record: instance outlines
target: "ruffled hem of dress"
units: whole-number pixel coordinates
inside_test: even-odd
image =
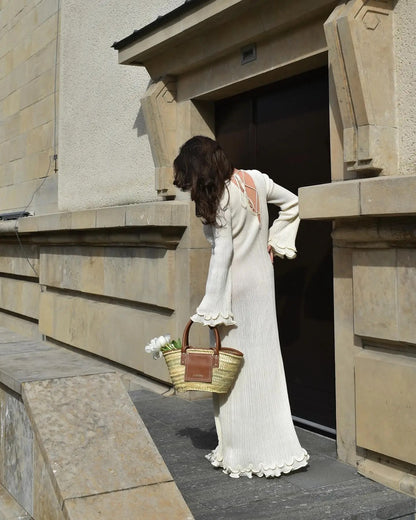
[[[281,247],[277,245],[273,245],[273,244],[269,242],[268,246],[269,245],[271,246],[274,256],[280,256],[278,257],[283,258],[285,257],[289,259],[293,259],[296,258],[297,254],[297,250],[293,248],[287,247]]]
[[[255,466],[254,464],[249,464],[248,468],[231,468],[224,466],[222,459],[218,458],[215,450],[205,456],[215,468],[222,468],[223,473],[227,474],[232,478],[239,478],[240,476],[244,476],[251,478],[255,475],[259,477],[264,477],[269,478],[282,476],[282,474],[286,474],[299,469],[308,465],[309,457],[308,453],[304,450],[299,458],[297,457],[293,457],[292,461],[281,464],[276,464],[271,466],[261,463]]]
[[[236,323],[233,318],[234,318],[232,314],[224,315],[222,313],[218,313],[214,315],[206,313],[201,313],[197,312],[197,313],[190,317],[193,322],[202,323],[200,324],[213,327],[218,325],[222,325],[222,324],[227,326],[236,325]]]

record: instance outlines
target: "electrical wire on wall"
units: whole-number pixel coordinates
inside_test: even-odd
[[[45,183],[50,174],[52,167],[52,163],[54,164],[53,169],[54,173],[58,172],[57,163],[57,90],[58,68],[59,36],[60,12],[60,0],[57,1],[56,39],[54,62],[54,82],[53,101],[54,105],[53,128],[53,155],[50,157],[48,167],[44,177],[42,181],[33,193],[29,201],[16,220],[14,228],[15,234],[24,257],[37,277],[39,277],[39,274],[25,252],[18,230],[19,219],[24,216],[35,197]]]

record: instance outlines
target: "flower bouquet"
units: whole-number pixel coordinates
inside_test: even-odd
[[[151,340],[145,347],[145,353],[152,353],[154,359],[159,359],[162,355],[162,353],[174,350],[181,350],[182,344],[180,339],[176,340],[171,340],[171,336],[167,334],[167,335],[156,337]]]

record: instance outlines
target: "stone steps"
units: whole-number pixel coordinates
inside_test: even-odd
[[[172,477],[128,395],[119,375],[106,364],[75,352],[39,341],[28,340],[0,327],[0,416],[0,483],[25,511],[22,519],[47,520],[130,520],[134,518],[153,520],[155,509],[161,514],[160,518],[183,520],[193,518]]]

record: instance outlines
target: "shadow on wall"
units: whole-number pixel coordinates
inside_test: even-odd
[[[136,129],[138,138],[143,136],[148,134],[144,118],[143,112],[141,106],[134,122],[133,129]]]
[[[138,112],[134,122],[133,129],[136,129],[137,133],[137,136],[140,137],[148,134],[145,122],[143,111],[141,105]],[[150,80],[147,85],[146,90],[147,91],[150,86],[153,82]]]

